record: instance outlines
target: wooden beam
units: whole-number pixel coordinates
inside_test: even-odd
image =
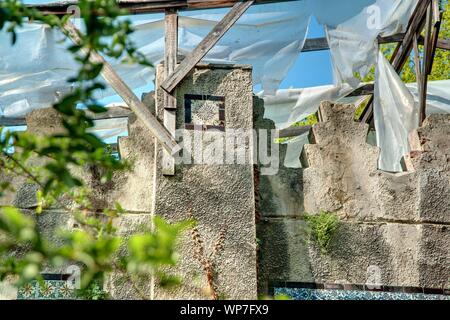
[[[402,40],[400,41],[395,49],[391,59],[391,63],[398,74],[400,73],[404,65],[408,59],[410,55],[412,49],[413,43],[414,38],[418,31],[422,29],[427,9],[431,2],[431,0],[423,0],[419,1],[416,7],[408,24],[406,33],[404,35]],[[373,123],[373,96],[372,96],[361,116],[361,121],[367,123]]]
[[[421,70],[420,53],[418,43],[418,34],[414,39],[413,43],[414,59],[415,70],[416,76],[416,80],[420,79],[421,77]],[[420,92],[419,84],[418,82],[418,87]]]
[[[314,38],[306,39],[303,47],[302,52],[308,52],[317,51],[328,50],[329,48],[327,38],[323,37],[321,38]]]
[[[402,69],[410,54],[412,49],[413,39],[418,30],[422,29],[427,11],[427,7],[431,4],[431,0],[421,0],[418,4],[408,25],[407,30],[403,39],[397,46],[392,56],[391,63],[398,74]]]
[[[306,39],[302,52],[311,52],[316,51],[329,50],[329,46],[326,37],[320,38],[314,38]],[[395,43],[402,42],[405,36],[405,33],[401,33],[390,36],[383,37],[379,36],[378,39],[378,43],[380,44]],[[437,39],[437,48],[446,50],[450,50],[450,40],[446,39]],[[418,37],[419,44],[423,45],[424,41],[423,37]]]
[[[414,60],[416,77],[418,92],[419,97],[422,97],[422,94],[423,90],[422,85],[423,83],[421,79],[423,78],[422,71],[422,67],[420,59],[420,53],[419,49],[418,40],[419,35],[417,34],[413,41]],[[422,122],[420,120],[419,125],[420,126]]]
[[[94,113],[88,110],[85,111],[90,118],[94,120],[103,120],[119,118],[126,118],[133,113],[129,108],[122,107],[118,106],[108,107],[106,112],[102,113]],[[12,118],[4,117],[0,117],[0,126],[21,126],[26,125],[26,117],[18,117]]]
[[[436,48],[439,49],[446,50],[450,50],[450,39],[438,39],[436,44]],[[421,34],[418,38],[418,44],[423,45],[424,45],[424,38]]]
[[[177,64],[178,40],[178,13],[174,10],[167,10],[165,14],[165,55],[164,62],[165,78],[167,78],[173,73],[175,69]],[[173,96],[169,94],[165,94],[165,101],[164,108],[173,110],[176,109],[176,101]]]
[[[420,84],[421,90],[419,98],[419,111],[420,119],[419,126],[421,126],[426,117],[426,100],[427,96],[428,76],[428,66],[430,65],[431,61],[430,62],[432,51],[431,43],[432,39],[432,21],[433,15],[431,3],[427,8],[426,15],[425,31],[424,48],[424,54],[420,77]]]
[[[103,77],[123,100],[150,131],[152,134],[170,154],[175,154],[181,149],[180,147],[167,129],[162,126],[155,116],[150,111],[132,91],[119,76],[112,67],[101,55],[96,52],[92,52],[90,58],[92,63],[102,63],[103,67],[101,73]],[[79,45],[81,42],[79,32],[73,24],[69,20],[64,27],[64,30],[68,36],[74,43]]]
[[[375,96],[371,95],[366,107],[361,114],[360,118],[360,122],[365,123],[371,123],[373,119],[373,105],[374,97]]]
[[[16,118],[0,117],[0,127],[5,126],[21,126],[26,125],[26,122],[24,117]]]
[[[309,131],[312,127],[313,126],[308,125],[306,126],[291,127],[284,129],[282,129],[278,131],[278,138],[287,138],[292,137],[299,136]]]
[[[427,64],[427,74],[429,75],[431,74],[438,43],[440,30],[441,26],[441,22],[443,17],[443,12],[439,13],[439,11],[436,15],[435,10],[439,10],[439,6],[437,0],[433,0],[433,16],[435,20],[430,45],[431,46],[430,53],[430,58]],[[437,19],[436,17],[437,14]]]
[[[168,9],[187,10],[197,10],[217,8],[225,8],[234,6],[237,3],[241,2],[241,0],[115,0],[119,8],[127,10],[127,14],[161,13]],[[68,9],[70,6],[77,5],[78,1],[72,0],[65,1],[43,4],[28,4],[27,7],[38,9],[44,14],[64,15],[68,13]],[[254,0],[254,4],[265,4],[298,1],[305,1],[303,0]]]
[[[236,3],[233,7],[217,25],[212,30],[198,45],[176,68],[172,74],[161,84],[161,88],[162,88],[169,93],[173,91],[178,84],[195,66],[209,51],[231,27],[253,3],[253,0]]]
[[[164,71],[165,78],[169,77],[173,72],[176,66],[177,62],[178,36],[178,15],[176,10],[171,9],[166,11],[165,16],[165,48]],[[163,119],[164,125],[173,137],[175,139],[176,125],[176,114],[177,102],[174,95],[165,92],[164,97],[164,104]],[[162,175],[171,176],[175,175],[175,160],[173,156],[165,151],[164,150],[162,158]]]
[[[400,34],[395,34],[391,36],[387,36],[383,37],[382,36],[378,36],[378,43],[381,44],[391,43],[398,42],[402,42],[405,36],[405,33],[398,33]]]
[[[450,39],[438,39],[437,46],[437,48],[445,50],[450,50]]]
[[[346,96],[347,97],[351,97],[360,96],[369,95],[373,94],[374,88],[374,84],[372,83],[367,83],[369,84],[365,84],[357,88]]]

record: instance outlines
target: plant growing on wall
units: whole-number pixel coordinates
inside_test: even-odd
[[[219,300],[219,295],[216,283],[216,259],[219,254],[223,251],[226,234],[226,228],[221,229],[218,237],[214,244],[211,252],[209,253],[206,252],[203,240],[197,227],[191,229],[191,234],[194,245],[194,257],[200,264],[202,268],[207,281],[208,286],[206,292],[210,295],[213,300]]]
[[[112,156],[103,142],[89,131],[94,125],[93,121],[79,105],[94,113],[101,113],[107,111],[94,97],[95,93],[105,88],[98,78],[103,68],[103,63],[92,62],[90,58],[94,52],[128,63],[133,62],[146,66],[152,65],[136,49],[129,36],[133,31],[130,20],[118,18],[127,12],[118,8],[114,0],[79,0],[80,16],[85,32],[80,35],[80,43],[67,48],[79,66],[77,73],[68,80],[74,89],[52,106],[60,116],[64,131],[43,137],[26,132],[9,132],[0,127],[0,170],[8,174],[23,177],[37,188],[36,196],[37,204],[35,215],[41,214],[47,207],[56,204],[72,215],[79,228],[72,231],[60,231],[57,236],[63,243],[56,246],[44,236],[37,227],[34,217],[25,214],[15,207],[0,207],[0,280],[12,275],[16,280],[15,284],[19,286],[33,279],[41,279],[40,273],[44,265],[58,267],[69,262],[84,266],[81,281],[82,288],[94,288],[96,279],[102,279],[106,272],[122,272],[140,293],[135,279],[144,276],[162,274],[158,271],[163,266],[176,264],[174,245],[178,236],[190,223],[169,224],[159,217],[154,220],[154,229],[144,234],[133,235],[126,240],[118,236],[113,221],[124,211],[118,202],[114,208],[96,212],[91,203],[91,191],[75,173],[74,168],[84,169],[88,166],[98,168],[100,183],[107,184],[115,172],[129,169],[129,164]],[[62,32],[70,16],[43,15],[38,11],[27,7],[17,0],[5,0],[0,2],[0,31],[7,32],[11,35],[11,44],[15,43],[19,35],[18,30],[27,20],[47,25]],[[11,191],[12,187],[9,181],[0,181],[0,198],[5,191]],[[119,248],[126,248],[127,254],[118,259]],[[10,254],[18,249],[25,253],[18,258]],[[32,165],[35,159],[42,159],[41,166]],[[7,152],[12,147],[20,151],[13,153]],[[102,296],[97,287],[95,297]]]
[[[316,242],[320,249],[322,253],[326,254],[329,250],[330,244],[333,237],[338,229],[340,225],[340,221],[338,217],[335,213],[331,213],[322,211],[318,215],[305,214],[304,218],[307,222],[308,227],[307,231],[310,238],[311,238]]]

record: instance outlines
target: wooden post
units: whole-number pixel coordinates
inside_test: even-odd
[[[170,154],[174,154],[180,151],[180,147],[166,128],[164,128],[157,119],[132,91],[120,77],[111,66],[101,55],[96,52],[92,52],[90,58],[91,62],[96,63],[103,63],[102,74],[103,78],[105,79],[136,115],[148,128],[154,136]],[[81,42],[79,32],[73,24],[69,20],[64,27],[69,37],[74,43],[79,45]]]
[[[422,87],[423,82],[422,81],[422,68],[420,60],[420,53],[418,43],[418,38],[421,34],[417,34],[414,38],[413,44],[414,52],[414,62],[415,66],[416,80],[418,88],[418,93],[419,97],[422,97],[423,88]],[[422,122],[420,119],[419,122],[419,126],[420,126]]]
[[[176,10],[166,10],[165,15],[165,49],[164,72],[165,79],[169,77],[173,72],[176,66],[177,60],[178,36],[178,15]],[[173,138],[175,138],[176,126],[176,114],[177,102],[175,97],[175,93],[169,93],[165,92],[164,97],[164,106],[163,117],[164,125],[171,134]],[[175,161],[172,155],[164,151],[162,161],[162,171],[163,175],[175,175]]]
[[[209,51],[232,26],[253,3],[253,0],[248,0],[250,1],[237,2],[227,14],[183,61],[176,68],[172,74],[160,86],[169,93],[173,91],[178,84],[195,66]]]
[[[421,84],[421,92],[419,98],[420,121],[419,124],[421,126],[426,117],[426,100],[427,96],[428,76],[428,72],[427,68],[429,64],[431,57],[431,43],[432,21],[432,8],[431,3],[427,8],[425,29],[424,50],[424,56],[422,65],[420,78]]]
[[[432,5],[433,16],[434,24],[433,32],[431,41],[430,58],[429,62],[427,65],[427,74],[430,75],[432,71],[432,68],[436,51],[439,41],[439,36],[443,14],[444,13],[439,11],[439,4],[438,0],[433,0]]]
[[[417,33],[423,28],[424,18],[427,13],[427,8],[429,8],[432,0],[422,0],[418,2],[418,3],[410,20],[408,24],[407,30],[401,42],[397,46],[394,52],[390,62],[396,71],[399,75],[404,65],[409,58],[411,51],[413,47],[414,39]],[[373,95],[371,99],[366,108],[363,112],[362,121],[368,122],[373,120]]]

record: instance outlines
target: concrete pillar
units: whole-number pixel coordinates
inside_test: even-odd
[[[218,65],[201,64],[197,66],[180,84],[176,89],[177,108],[176,117],[177,138],[182,137],[184,149],[181,154],[176,157],[175,176],[164,176],[161,169],[162,149],[161,145],[156,146],[156,158],[154,188],[153,213],[174,222],[192,217],[198,222],[195,229],[187,232],[180,241],[180,258],[176,267],[168,271],[169,274],[182,275],[183,285],[174,291],[161,288],[156,281],[153,292],[153,299],[189,298],[208,299],[215,295],[220,298],[229,299],[253,299],[257,297],[256,262],[255,204],[253,182],[253,123],[252,74],[250,66]],[[156,114],[162,122],[164,106],[164,93],[159,84],[163,78],[163,65],[158,65],[156,76]]]

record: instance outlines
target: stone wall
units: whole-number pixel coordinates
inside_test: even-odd
[[[180,260],[178,266],[165,271],[184,277],[183,285],[174,291],[163,290],[152,278],[143,284],[145,293],[155,299],[208,298],[207,279],[202,263],[196,257],[199,250],[198,237],[202,239],[205,255],[212,253],[220,238],[224,246],[214,257],[215,273],[214,284],[220,297],[231,299],[251,299],[257,297],[257,285],[261,294],[267,293],[271,282],[299,282],[365,284],[374,268],[380,271],[380,285],[437,288],[448,287],[450,268],[450,116],[432,114],[410,138],[412,152],[404,158],[405,172],[396,174],[377,170],[378,148],[366,143],[368,126],[353,121],[354,106],[323,103],[320,108],[320,121],[310,132],[310,144],[305,146],[302,158],[305,168],[295,169],[283,167],[286,145],[279,145],[280,168],[274,175],[258,175],[264,165],[253,166],[255,139],[251,134],[244,142],[244,163],[218,164],[210,163],[222,150],[213,147],[215,142],[226,140],[232,129],[274,129],[274,123],[264,118],[263,100],[252,96],[251,68],[246,66],[225,66],[200,64],[179,85],[175,93],[177,100],[176,128],[182,130],[184,144],[193,138],[193,145],[209,152],[181,154],[176,160],[191,158],[191,163],[177,162],[174,176],[163,176],[161,166],[162,150],[143,123],[133,115],[129,117],[129,136],[118,139],[120,156],[133,162],[131,171],[116,173],[110,183],[101,184],[95,168],[86,168],[77,172],[95,191],[94,206],[99,209],[112,207],[117,200],[127,212],[116,221],[120,233],[125,237],[151,227],[151,218],[158,214],[173,222],[191,217],[197,220],[196,233],[186,232],[180,242]],[[194,130],[186,127],[186,98],[192,96],[220,97],[225,122],[221,130],[203,130],[196,138]],[[317,214],[322,211],[334,212],[342,224],[331,241],[329,252],[324,254],[308,236],[304,213]],[[31,214],[36,206],[36,186],[23,179],[0,172],[0,180],[11,180],[17,191],[0,198],[0,206],[13,204]],[[38,134],[46,134],[62,130],[57,114],[51,109],[35,110],[27,116],[28,131]],[[58,227],[73,228],[77,226],[61,206],[54,205],[37,218],[38,226],[51,238]],[[104,286],[112,297],[118,299],[132,299],[141,297],[121,274],[110,274]],[[164,93],[157,88],[156,93],[144,95],[143,100],[146,106],[163,121]],[[163,76],[163,67],[157,66],[157,86]],[[43,165],[43,160],[32,159],[34,166]],[[59,270],[45,270],[49,272],[63,272]],[[255,214],[259,223],[255,225]]]
[[[192,140],[191,164],[176,165],[175,176],[163,176],[161,168],[161,161],[157,161],[158,165],[155,178],[156,190],[154,212],[173,222],[191,217],[198,222],[197,227],[206,255],[212,254],[215,242],[224,234],[224,247],[211,262],[215,265],[217,292],[222,298],[247,299],[256,298],[256,248],[255,203],[253,184],[253,164],[251,148],[253,141],[245,141],[245,151],[248,156],[246,163],[220,164],[212,164],[215,156],[206,151],[217,142],[219,146],[215,151],[223,155],[229,155],[233,150],[219,148],[228,137],[232,129],[249,130],[253,129],[252,106],[252,78],[251,68],[246,66],[214,65],[198,65],[177,87],[175,95],[177,100],[176,127],[182,130],[184,147],[188,139]],[[193,285],[202,288],[207,287],[207,281],[203,266],[195,257],[198,246],[190,233],[182,239],[180,262],[172,272],[183,274],[186,280],[184,285],[175,292],[168,292],[155,285],[154,297],[158,299],[177,298],[191,299],[204,298],[204,291],[191,289]],[[225,126],[224,131],[210,130],[202,131],[185,129],[185,105],[187,95],[213,96],[224,98]],[[164,95],[162,90],[156,90],[156,102],[157,116],[163,119]],[[163,75],[163,67],[159,66],[157,70],[156,88]],[[158,159],[162,158],[162,148],[158,146]],[[200,147],[204,152],[194,152],[196,147]],[[220,162],[220,154],[216,159]],[[238,148],[239,143],[234,144]]]
[[[214,256],[214,285],[219,296],[226,299],[254,299],[257,293],[256,272],[256,247],[255,204],[253,184],[253,168],[251,148],[253,141],[246,141],[245,150],[249,157],[248,162],[242,164],[216,165],[178,163],[175,176],[163,176],[161,169],[162,149],[139,119],[132,114],[129,118],[129,136],[120,138],[118,142],[119,155],[133,163],[131,171],[115,173],[111,182],[103,185],[98,179],[99,173],[97,168],[85,168],[76,172],[94,191],[93,203],[94,209],[113,208],[116,201],[120,203],[126,213],[115,221],[120,234],[126,237],[151,227],[151,218],[157,214],[171,221],[178,221],[193,217],[197,222],[196,228],[203,242],[205,254],[209,256],[218,240],[222,238],[223,249]],[[207,147],[211,137],[224,137],[229,128],[247,130],[253,128],[252,106],[252,77],[251,66],[225,66],[200,64],[177,86],[177,128],[184,128],[185,94],[210,95],[223,97],[225,106],[225,132],[200,131],[203,146]],[[207,278],[202,265],[194,256],[198,248],[190,232],[186,232],[179,241],[180,258],[176,268],[166,271],[182,277],[182,285],[171,291],[160,288],[153,278],[141,284],[145,295],[154,299],[208,299],[212,297],[207,290]],[[17,192],[10,192],[0,199],[0,206],[13,204],[31,214],[36,206],[35,192],[37,188],[23,179],[0,173],[0,181],[11,180]],[[27,115],[27,131],[43,135],[62,130],[58,115],[50,108],[33,111]],[[59,228],[73,229],[76,225],[62,207],[56,205],[43,212],[37,219],[38,227],[50,236]],[[137,299],[142,297],[121,274],[110,273],[106,279],[105,288],[114,299]],[[158,88],[155,94],[148,94],[143,97],[144,104],[163,121],[163,93]],[[161,80],[163,70],[162,66],[157,66],[157,82]],[[184,140],[195,133],[191,130],[185,130]],[[42,165],[44,161],[32,159],[33,165]],[[54,273],[63,273],[64,267],[59,270],[45,270]]]
[[[265,292],[271,282],[302,282],[356,284],[366,284],[373,268],[380,271],[380,285],[391,286],[434,288],[441,289],[449,286],[450,266],[450,174],[450,115],[431,115],[411,137],[412,153],[404,160],[409,171],[395,174],[377,170],[378,149],[365,143],[369,125],[353,122],[354,107],[350,105],[339,105],[324,102],[320,107],[321,122],[312,127],[309,144],[305,146],[302,161],[308,168],[300,169],[303,185],[304,212],[263,212],[263,219],[258,226],[258,237],[260,241],[260,291]],[[323,211],[337,213],[342,224],[332,239],[329,251],[325,254],[320,251],[315,242],[310,240],[306,231],[307,225],[303,218],[304,213],[317,214]],[[278,178],[270,177],[271,182]],[[261,190],[270,186],[266,184]]]

